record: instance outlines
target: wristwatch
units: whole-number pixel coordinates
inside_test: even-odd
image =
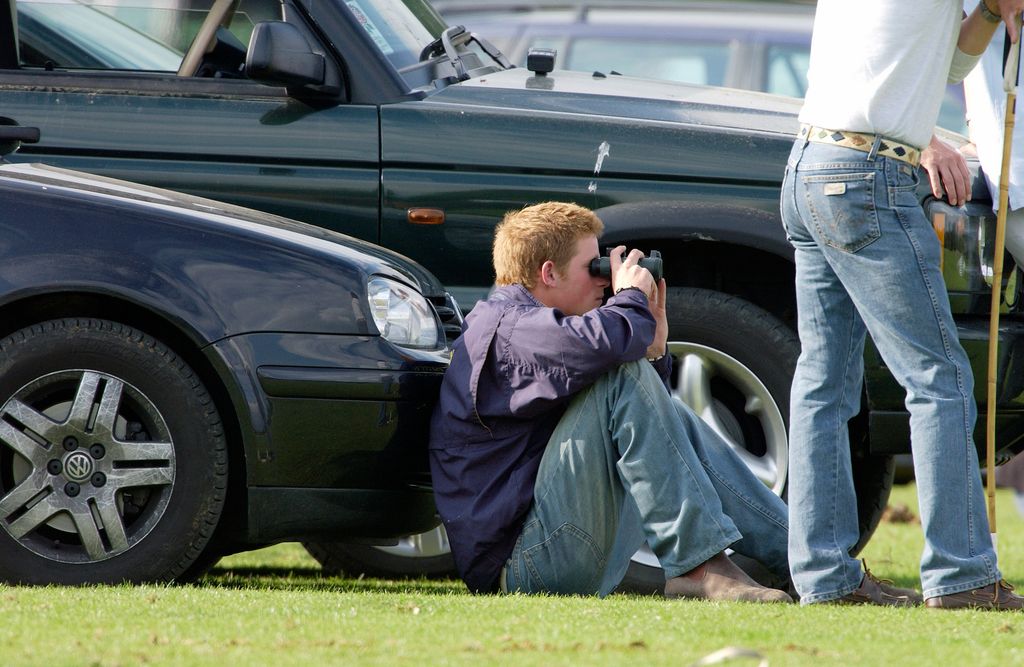
[[[988,23],[998,23],[1002,21],[1002,17],[997,13],[992,11],[985,0],[979,0],[979,5],[982,16]],[[998,4],[997,9],[998,11]]]

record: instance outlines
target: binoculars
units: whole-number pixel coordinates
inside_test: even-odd
[[[663,262],[660,251],[652,250],[647,257],[642,258],[639,262],[639,266],[647,269],[652,275],[656,283],[663,277]],[[589,268],[590,274],[596,276],[611,277],[611,264],[609,255],[612,248],[606,248],[606,255],[592,260]]]

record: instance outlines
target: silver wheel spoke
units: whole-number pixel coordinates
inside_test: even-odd
[[[6,405],[6,413],[32,431],[41,436],[50,442],[54,442],[56,436],[53,432],[59,427],[57,423],[16,399],[10,399]]]
[[[49,453],[45,447],[4,421],[0,421],[0,442],[4,442],[16,452],[31,462],[34,467],[44,466]]]
[[[44,472],[36,471],[8,493],[0,501],[0,519],[5,519],[12,514],[23,508],[28,502],[41,493],[46,484]]]
[[[129,462],[150,461],[164,463],[169,463],[174,453],[174,447],[172,443],[166,442],[127,442],[117,441],[111,443],[108,449],[108,454],[114,462]]]
[[[168,468],[140,468],[136,469],[114,469],[107,477],[108,483],[113,484],[115,488],[120,489],[130,487],[169,485],[173,482],[173,472]]]
[[[8,524],[7,529],[14,538],[19,539],[37,528],[63,509],[55,501],[55,492],[51,494],[32,507],[12,523]]]
[[[123,390],[123,383],[114,379],[108,379],[104,388],[99,407],[95,418],[94,433],[108,435],[113,437],[117,414]]]
[[[101,379],[98,373],[91,372],[83,372],[67,421],[68,424],[84,432],[89,430],[89,424],[97,390]]]
[[[722,438],[734,449],[743,449],[730,436],[716,414],[710,385],[710,381],[713,374],[707,361],[702,357],[696,354],[686,354],[680,358],[680,371],[677,396],[685,403]]]
[[[770,487],[774,486],[778,478],[778,471],[774,462],[770,457],[764,456],[755,456],[751,454],[745,449],[741,447],[734,447],[733,450],[741,460],[760,481]]]
[[[125,549],[129,546],[122,518],[118,512],[116,503],[113,494],[109,494],[96,504],[95,510],[101,521],[111,547],[112,551],[117,552]]]
[[[432,530],[400,539],[397,545],[377,547],[382,551],[404,557],[418,558],[425,557],[431,557],[450,553],[450,547],[446,532],[442,525]]]
[[[84,512],[76,512],[72,514],[72,518],[83,546],[91,559],[96,560],[102,559],[107,556],[107,551],[100,536],[99,529],[91,512],[87,510]]]

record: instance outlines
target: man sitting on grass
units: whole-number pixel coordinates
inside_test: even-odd
[[[589,210],[569,203],[544,203],[507,214],[497,229],[492,253],[499,289],[474,308],[455,347],[431,424],[430,451],[435,496],[461,577],[472,591],[608,595],[622,579],[632,554],[647,540],[666,572],[666,597],[763,602],[792,602],[787,593],[758,585],[725,556],[726,547],[758,560],[782,579],[787,577],[787,507],[752,475],[722,439],[666,390],[672,359],[667,355],[666,284],[637,264],[643,254],[620,246],[611,253],[612,279],[589,274],[604,224]],[[602,303],[609,284],[615,295]]]

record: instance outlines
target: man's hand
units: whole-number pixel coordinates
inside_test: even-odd
[[[613,293],[626,288],[635,287],[643,291],[648,298],[649,302],[653,301],[655,286],[653,277],[647,269],[639,266],[638,262],[643,257],[643,253],[636,249],[632,250],[624,260],[621,255],[626,250],[626,246],[618,246],[610,252],[610,258]]]
[[[921,164],[928,173],[932,192],[936,198],[941,198],[945,192],[950,203],[955,206],[961,206],[971,198],[971,176],[964,158],[961,154],[950,146],[933,135],[929,145],[921,153]]]
[[[998,14],[1003,18],[1003,22],[1010,37],[1012,43],[1016,44],[1020,35],[1020,22],[1018,18],[1024,10],[1024,2],[1021,0],[997,0],[998,12],[993,12]],[[991,11],[992,8],[992,0],[989,0],[987,5]],[[983,3],[987,0],[979,0]]]
[[[656,328],[654,340],[647,350],[646,357],[651,360],[667,353],[668,328],[666,302],[667,294],[667,285],[664,277],[658,283],[654,297],[649,302],[649,308],[656,321]]]

